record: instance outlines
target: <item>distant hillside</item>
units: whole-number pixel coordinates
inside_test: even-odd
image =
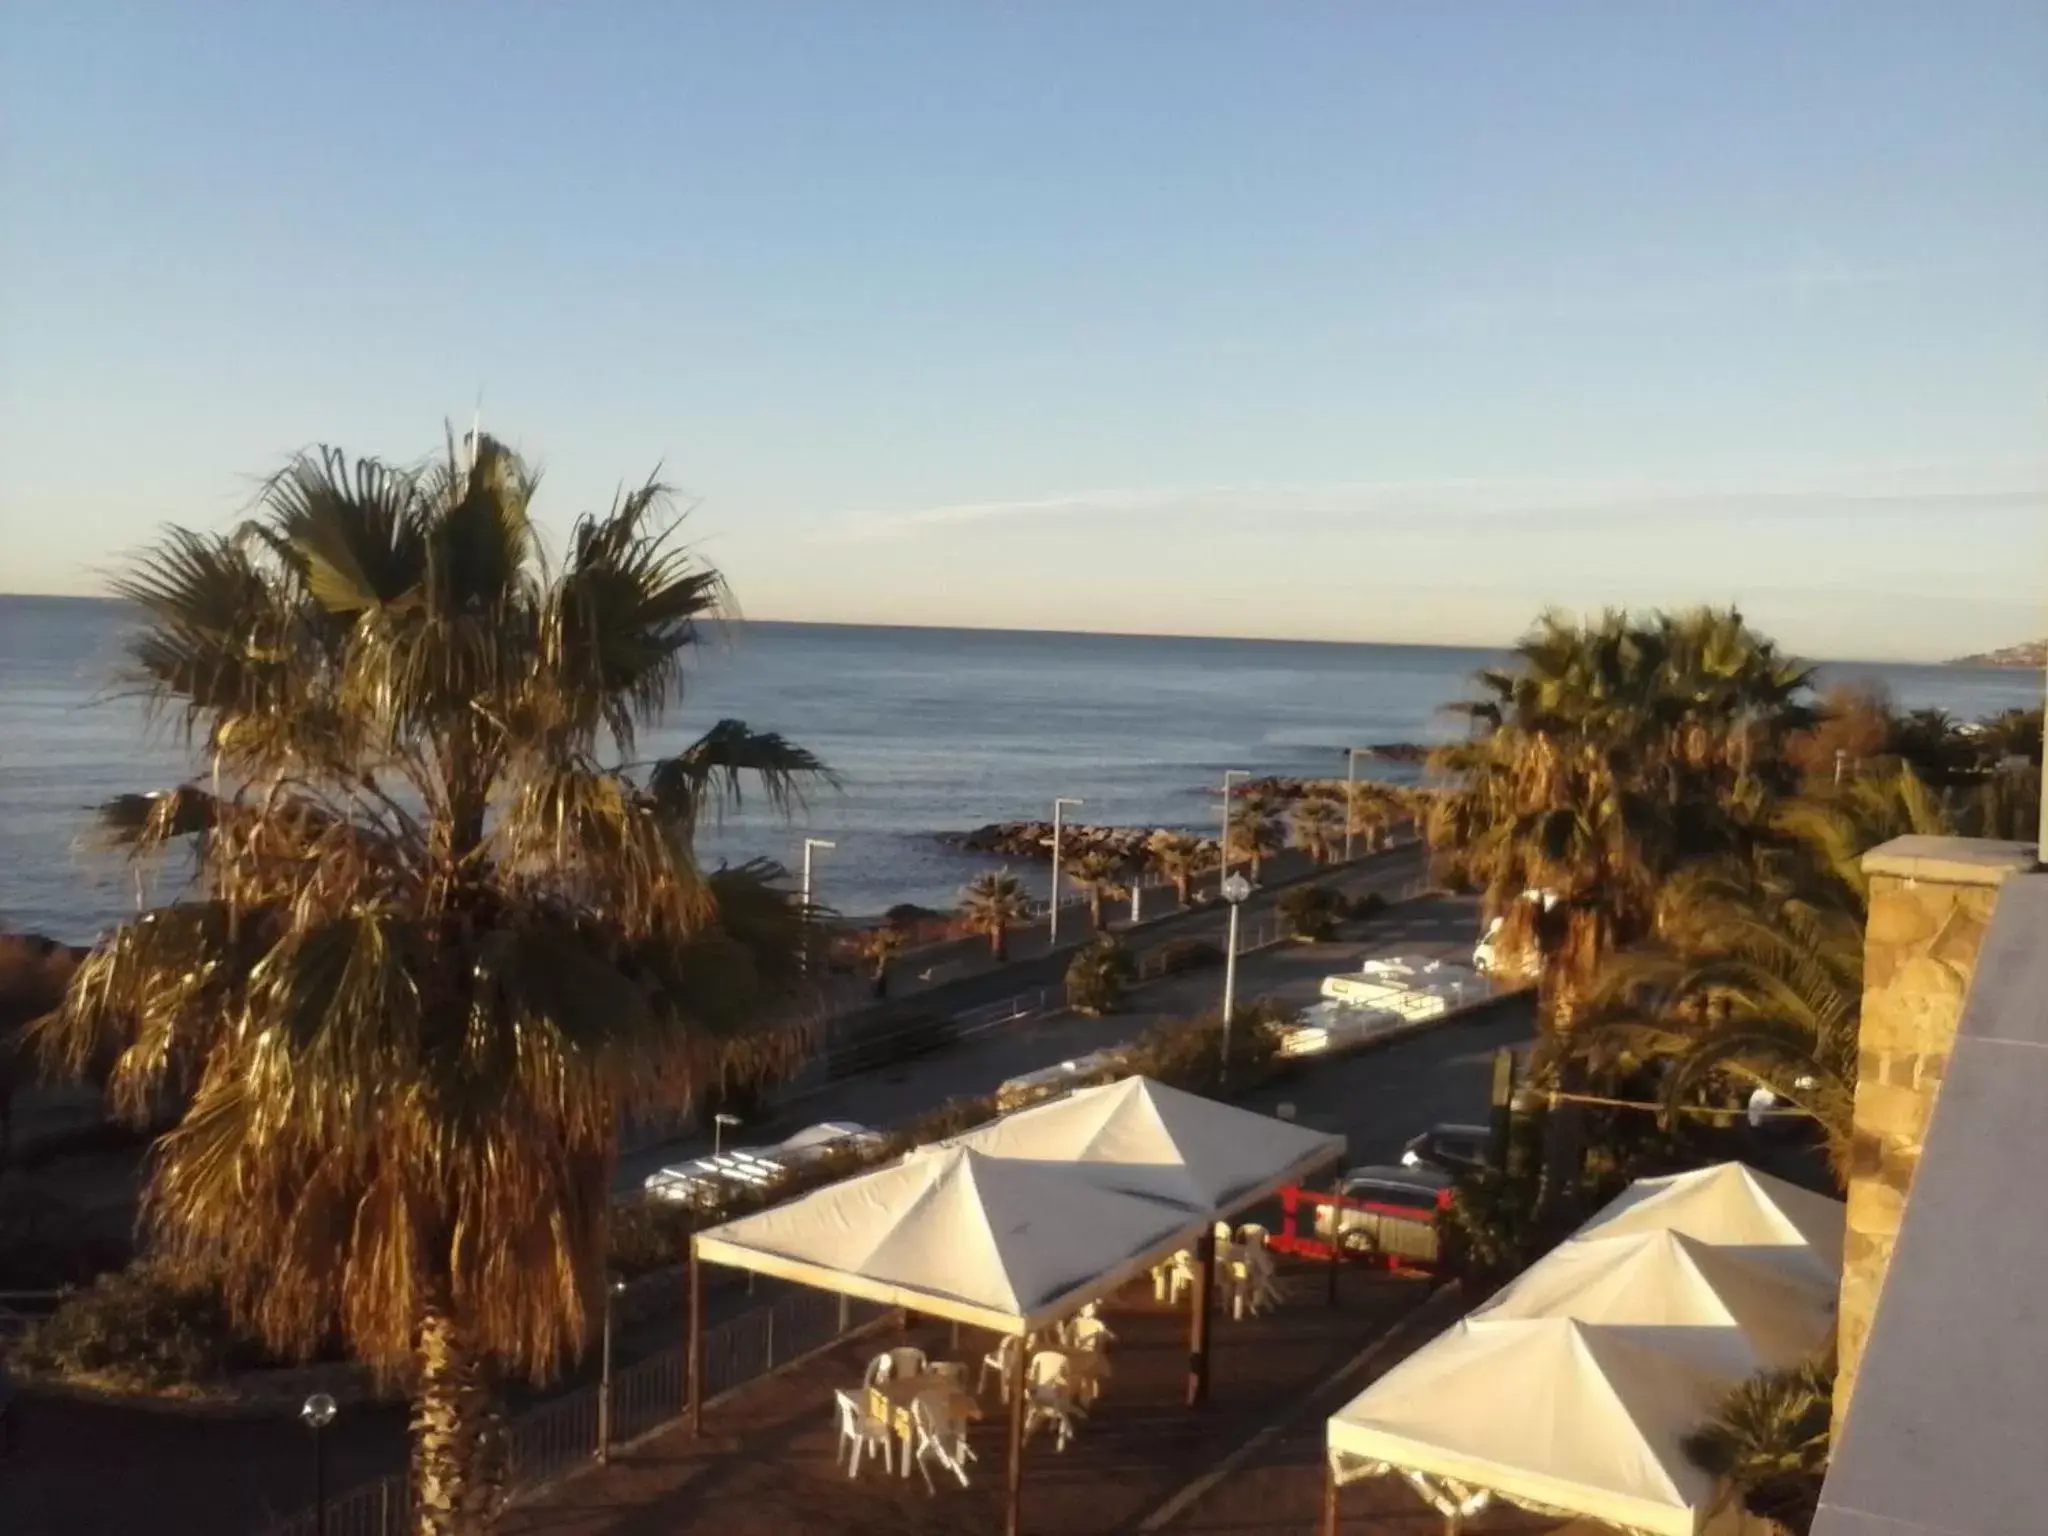
[[[2036,668],[2048,665],[2048,639],[2004,648],[1991,652],[1957,658],[1947,664],[1957,666],[1987,667]]]

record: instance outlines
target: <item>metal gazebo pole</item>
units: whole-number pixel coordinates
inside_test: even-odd
[[[1010,1385],[1011,1392],[1005,1528],[1006,1536],[1021,1536],[1021,1490],[1028,1366],[1028,1336],[1018,1336],[1013,1375]]]
[[[688,1267],[687,1412],[689,1437],[694,1440],[701,1436],[703,1327],[702,1304],[702,1261],[697,1251],[696,1236],[691,1234]]]

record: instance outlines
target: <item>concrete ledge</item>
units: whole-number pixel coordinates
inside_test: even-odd
[[[1865,854],[1860,864],[1865,874],[1953,885],[1996,887],[2014,873],[2033,870],[2037,861],[2037,848],[2033,843],[1909,834],[1886,843]]]

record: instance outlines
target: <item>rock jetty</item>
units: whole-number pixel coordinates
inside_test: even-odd
[[[944,841],[965,851],[1050,862],[1054,827],[1048,820],[1021,820],[989,824],[965,833],[942,834]],[[1126,862],[1142,862],[1147,844],[1158,828],[1067,824],[1062,827],[1062,858],[1071,861],[1088,852],[1104,852]],[[1201,839],[1204,851],[1213,857],[1215,838]]]

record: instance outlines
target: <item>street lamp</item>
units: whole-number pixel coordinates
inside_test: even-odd
[[[1371,757],[1374,749],[1367,747],[1353,747],[1347,749],[1347,767],[1345,809],[1344,860],[1349,863],[1353,856],[1353,832],[1356,808],[1355,786],[1356,782],[1355,772],[1357,760],[1361,755]]]
[[[1252,776],[1248,770],[1226,770],[1223,775],[1222,839],[1219,848],[1219,876],[1228,876],[1230,859],[1228,840],[1232,822],[1231,784],[1233,779],[1248,779]]]
[[[801,886],[801,900],[805,930],[805,941],[801,955],[803,971],[808,974],[810,967],[812,940],[811,932],[813,892],[813,849],[834,849],[837,845],[832,841],[808,837],[803,840]]]
[[[718,1158],[722,1151],[722,1135],[724,1128],[729,1126],[736,1127],[742,1123],[739,1117],[728,1112],[718,1112],[713,1115],[714,1129],[714,1143],[713,1158]]]
[[[1060,902],[1060,878],[1064,808],[1085,805],[1084,799],[1069,797],[1056,797],[1053,804],[1052,865],[1049,911],[1048,949],[1057,948]]]
[[[307,1397],[302,1405],[301,1416],[312,1432],[314,1451],[315,1506],[315,1536],[327,1536],[327,1516],[325,1453],[323,1431],[335,1418],[338,1410],[335,1399],[327,1393],[317,1393]]]
[[[1227,1074],[1232,1022],[1235,1004],[1236,978],[1241,904],[1251,895],[1252,887],[1241,873],[1232,873],[1221,883],[1221,894],[1229,906],[1229,915],[1222,1017],[1221,1072]]]
[[[626,1281],[615,1277],[608,1280],[602,1315],[601,1377],[598,1405],[597,1460],[601,1463],[608,1461],[611,1443],[613,1408],[613,1344],[615,1299],[625,1290]]]

